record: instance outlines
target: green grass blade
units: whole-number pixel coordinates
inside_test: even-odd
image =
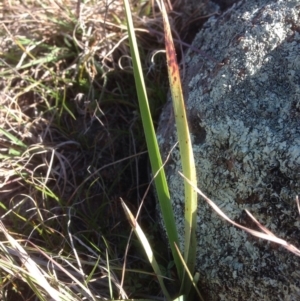
[[[161,8],[163,19],[165,34],[165,38],[167,61],[170,86],[177,131],[180,151],[183,174],[188,178],[197,186],[196,172],[192,146],[190,137],[188,124],[185,109],[184,101],[181,84],[179,68],[177,63],[176,54],[166,10],[163,1],[161,1]],[[190,272],[194,274],[196,255],[196,251],[197,201],[197,194],[194,190],[188,183],[184,182],[185,192],[185,234],[184,259]],[[182,286],[181,293],[188,294],[192,283],[185,277]]]
[[[124,0],[124,5],[126,13],[126,17],[129,36],[130,48],[132,59],[136,86],[141,114],[150,160],[152,171],[156,176],[154,181],[163,217],[170,245],[172,253],[179,277],[181,277],[183,270],[183,268],[173,243],[179,244],[177,229],[173,212],[170,200],[170,196],[163,166],[151,116],[142,69],[140,61],[139,53],[135,35],[133,23],[129,4],[128,0]]]
[[[127,218],[129,221],[133,229],[139,240],[145,251],[149,261],[158,279],[161,288],[167,300],[171,300],[171,298],[164,284],[162,274],[158,264],[154,256],[153,252],[149,243],[144,233],[128,207],[127,207],[125,203],[121,198],[121,203]]]
[[[199,273],[196,273],[196,277],[195,275],[194,279],[188,268],[180,252],[179,248],[175,245],[176,248],[180,258],[181,259],[186,272],[197,293],[201,301],[205,301],[204,300],[200,292],[197,287],[196,283],[198,282],[199,278]]]
[[[111,275],[109,261],[108,252],[106,248],[106,260],[107,264],[108,278],[109,289],[110,295],[110,297],[113,301],[113,295],[112,286]]]
[[[27,147],[23,142],[13,135],[7,131],[2,128],[0,128],[0,134],[2,134],[8,138],[12,143],[22,147],[24,148],[28,148]]]

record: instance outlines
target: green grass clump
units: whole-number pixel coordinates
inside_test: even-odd
[[[163,298],[157,275],[153,272],[137,239],[133,237],[119,198],[123,198],[131,211],[135,213],[141,211],[138,221],[145,229],[164,280],[172,278],[168,285],[168,290],[182,274],[176,272],[166,245],[157,242],[157,224],[152,218],[155,213],[155,202],[149,188],[147,146],[134,79],[134,74],[123,2],[64,0],[12,1],[0,3],[0,204],[1,229],[0,250],[0,295],[2,300],[85,300],[141,298]],[[144,88],[148,96],[150,112],[155,126],[168,89],[166,62],[160,50],[165,47],[162,17],[159,8],[150,1],[131,1],[130,6],[141,59],[143,63],[140,70],[145,76]],[[174,31],[178,31],[176,46],[179,50],[183,44],[178,39],[188,28],[182,28],[178,14],[170,12],[170,17],[174,18]],[[182,265],[177,257],[177,266]]]
[[[130,45],[134,71],[136,87],[139,100],[139,104],[145,133],[152,171],[154,175],[154,182],[168,238],[181,286],[179,293],[184,299],[189,297],[191,293],[191,283],[195,287],[200,298],[203,300],[192,275],[194,272],[196,257],[196,224],[197,196],[196,192],[191,185],[185,182],[185,233],[184,260],[181,256],[179,246],[178,232],[175,221],[168,186],[152,120],[138,49],[134,31],[134,27],[130,7],[128,1],[124,0],[130,41]],[[176,57],[175,49],[166,10],[163,2],[160,2],[160,8],[162,12],[165,34],[165,45],[168,67],[169,81],[178,136],[179,145],[181,156],[181,161],[184,175],[196,186],[196,171],[192,148],[181,85],[179,69]],[[134,230],[145,250],[149,260],[157,276],[161,287],[167,300],[172,300],[164,284],[162,273],[157,263],[152,250],[145,235],[134,217],[123,201],[122,202],[125,212]],[[188,279],[187,274],[189,275],[190,279]]]

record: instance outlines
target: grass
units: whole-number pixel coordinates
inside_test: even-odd
[[[196,288],[193,278],[196,258],[196,223],[197,195],[192,186],[185,182],[185,231],[184,260],[181,256],[179,249],[179,245],[178,232],[172,208],[170,195],[156,136],[152,121],[140,60],[139,53],[134,31],[134,27],[129,3],[125,0],[124,3],[126,15],[134,74],[139,103],[151,166],[154,177],[154,182],[170,246],[176,267],[180,283],[180,289],[179,294],[186,298],[191,294],[191,283]],[[177,130],[183,172],[192,182],[195,187],[197,185],[196,178],[196,172],[188,124],[186,114],[180,78],[180,74],[170,26],[165,6],[163,2],[158,2],[163,18],[165,37],[165,45],[170,88],[173,102],[173,106]],[[165,286],[163,280],[163,276],[157,263],[150,245],[145,235],[134,217],[122,200],[122,205],[135,233],[138,237],[145,250],[165,296],[168,301],[172,299]],[[203,300],[202,296],[197,289],[200,299]],[[187,271],[189,278],[185,275]]]
[[[155,219],[155,201],[149,186],[146,145],[135,87],[123,4],[116,1],[110,3],[103,1],[48,0],[19,2],[11,0],[0,4],[0,72],[0,134],[1,158],[0,169],[1,185],[0,189],[1,243],[0,294],[2,300],[49,300],[49,296],[55,300],[86,300],[140,298],[163,299],[158,281],[135,236],[130,236],[131,230],[121,206],[120,197],[125,200],[131,211],[136,212],[144,204],[138,221],[146,232],[164,277],[177,278],[167,246],[156,240],[159,233]],[[167,74],[164,55],[158,51],[164,48],[162,18],[158,9],[153,10],[151,1],[131,2],[131,9],[145,76],[145,85],[155,126],[168,89]],[[180,18],[174,12],[174,30],[178,30],[178,37],[187,29],[180,26]],[[177,38],[177,50],[183,46]]]
[[[129,3],[133,21],[131,30],[135,33],[137,44],[134,51],[128,35],[133,33],[129,30],[122,2],[62,0],[15,1],[11,0],[0,3],[0,241],[0,300],[98,300],[127,299],[162,300],[166,298],[180,301],[189,296],[190,277],[196,285],[198,275],[193,272],[194,250],[187,243],[183,259],[174,244],[172,257],[163,238],[155,218],[155,201],[149,177],[147,148],[151,150],[147,132],[143,130],[144,119],[135,84],[134,54],[139,53],[141,64],[138,72],[144,75],[144,82],[139,82],[151,113],[147,113],[155,128],[169,87],[165,55],[161,50],[165,48],[163,15],[152,1],[133,1]],[[180,40],[189,31],[182,18],[185,1],[173,2],[173,11],[168,12],[179,62],[184,42]],[[253,231],[249,233],[281,244],[299,256],[300,251],[275,236],[255,221],[264,233]],[[192,197],[197,186],[187,163],[186,190]],[[153,176],[161,171],[162,161],[154,167]],[[178,84],[172,98],[181,97]],[[193,228],[192,216],[186,215],[186,220],[191,219],[187,229]],[[214,209],[218,210],[210,200],[206,199]],[[131,227],[139,235],[133,236]],[[192,241],[193,233],[185,242]],[[183,158],[189,151],[183,149]],[[205,199],[203,192],[196,190]],[[155,270],[148,261],[147,255]]]

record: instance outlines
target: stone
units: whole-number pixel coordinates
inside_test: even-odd
[[[197,171],[198,187],[219,206],[228,217],[245,226],[257,230],[245,212],[246,208],[264,225],[277,236],[300,248],[300,218],[295,199],[299,193],[300,171],[300,0],[253,0],[239,2],[219,17],[210,18],[197,35],[185,57],[186,66],[182,71],[182,81]],[[222,220],[203,200],[199,198],[197,237],[198,244],[197,257],[197,268],[201,276],[199,287],[207,300],[292,300],[300,300],[300,258],[276,244],[252,236]],[[165,167],[182,248],[184,232],[184,205],[183,180],[178,174],[181,168],[178,146],[171,151],[177,140],[170,98],[161,115],[158,131],[158,138],[164,159],[171,152],[170,157]],[[196,52],[200,48],[206,55]]]

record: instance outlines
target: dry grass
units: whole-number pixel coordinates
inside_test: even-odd
[[[119,196],[131,201],[132,211],[137,210],[147,186],[147,157],[132,73],[122,2],[97,0],[81,2],[76,0],[6,0],[0,4],[0,216],[2,223],[0,249],[0,294],[2,300],[50,300],[49,295],[54,300],[96,300],[100,298],[126,298],[130,296],[151,296],[159,294],[157,282],[153,276],[146,273],[150,267],[142,260],[143,254],[135,247],[130,249],[125,282],[121,284],[121,272],[130,229],[121,211]],[[162,20],[152,1],[132,1],[135,24],[143,58],[149,96],[155,119],[164,101],[167,87],[164,56],[157,51],[163,48]],[[175,13],[186,4],[184,0],[173,2],[174,11],[170,12],[178,50],[183,49],[182,38],[187,36],[189,23],[183,23],[186,13]],[[151,234],[156,229],[150,218],[144,224]],[[150,205],[148,210],[153,210],[154,201],[149,199]],[[162,258],[162,263],[167,264],[168,259]]]

